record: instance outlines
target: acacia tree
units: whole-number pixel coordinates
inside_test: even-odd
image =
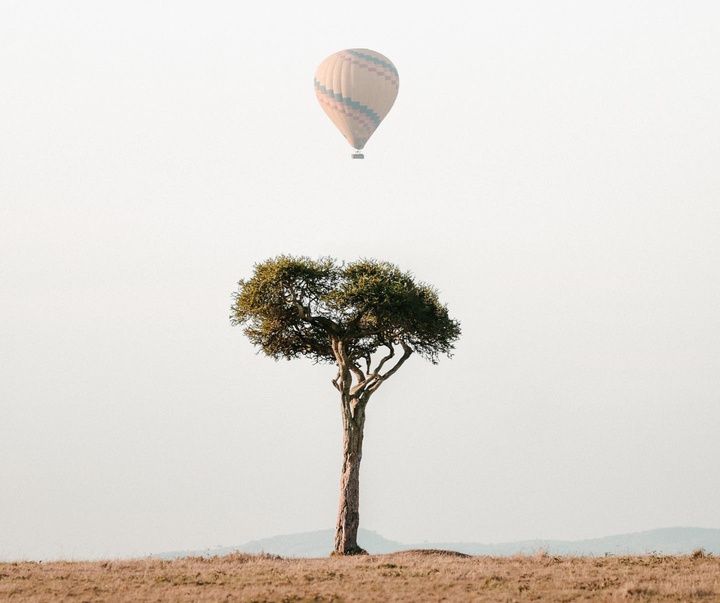
[[[247,338],[263,352],[274,359],[307,357],[318,363],[331,363],[337,365],[337,373],[332,383],[340,394],[344,434],[340,502],[335,534],[334,554],[352,554],[365,553],[357,544],[359,521],[359,475],[366,407],[371,396],[415,353],[435,364],[441,354],[450,356],[460,332],[459,323],[449,317],[447,308],[439,302],[436,290],[427,284],[416,282],[410,273],[402,272],[390,263],[367,259],[341,265],[331,258],[312,259],[305,257],[280,256],[255,265],[252,278],[240,281],[238,290],[234,295],[231,319],[232,325],[242,325]]]

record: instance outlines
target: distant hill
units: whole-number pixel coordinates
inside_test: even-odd
[[[684,555],[702,549],[707,553],[720,554],[720,529],[675,527],[665,528],[580,541],[532,540],[494,544],[451,542],[408,544],[387,540],[375,532],[361,529],[357,540],[370,554],[382,554],[414,549],[439,549],[456,551],[472,555],[507,556],[518,554],[534,554],[542,550],[552,555],[598,556],[611,555]],[[190,556],[211,556],[228,554],[233,552],[258,553],[262,552],[287,557],[326,557],[332,552],[334,533],[331,529],[312,532],[279,536],[253,541],[234,547],[221,547],[199,551],[177,551],[160,554],[156,557],[167,559]]]

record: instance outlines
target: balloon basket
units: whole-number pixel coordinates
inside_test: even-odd
[[[351,156],[352,159],[364,159],[364,155],[363,153],[359,151],[355,151]]]

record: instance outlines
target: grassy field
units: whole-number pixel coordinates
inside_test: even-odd
[[[698,552],[690,556],[609,557],[599,558],[552,557],[541,553],[533,556],[497,557],[471,557],[436,551],[416,551],[384,555],[311,559],[288,559],[269,556],[238,554],[209,558],[186,558],[169,561],[154,559],[81,562],[20,562],[0,563],[0,601],[141,602],[201,602],[220,601],[293,603],[298,602],[403,602],[438,601],[454,602],[559,601],[720,601],[720,559]]]

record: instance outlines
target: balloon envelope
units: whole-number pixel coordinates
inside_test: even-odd
[[[362,149],[392,107],[398,94],[399,80],[397,69],[387,57],[374,51],[366,49],[347,49],[331,55],[321,63],[316,72],[314,84],[317,97],[323,109],[354,149]]]

